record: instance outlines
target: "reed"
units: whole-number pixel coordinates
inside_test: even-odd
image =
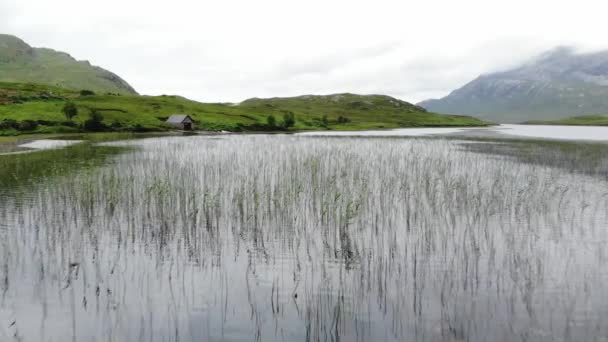
[[[73,340],[100,341],[198,341],[202,340],[415,341],[509,341],[550,340],[597,341],[608,334],[605,318],[608,308],[605,246],[608,241],[608,185],[604,176],[607,157],[600,153],[601,162],[578,158],[578,164],[565,162],[591,148],[582,144],[572,152],[535,143],[524,147],[540,159],[514,157],[502,150],[481,151],[454,139],[374,139],[244,135],[224,137],[173,137],[105,144],[131,146],[102,166],[83,169],[35,183],[28,196],[4,194],[0,206],[0,286],[0,336],[2,340],[41,341]]]

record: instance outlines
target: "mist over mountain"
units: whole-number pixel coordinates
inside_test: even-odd
[[[560,47],[549,51],[514,69],[482,75],[443,98],[424,101],[418,104],[430,111],[448,114],[459,114],[472,115],[485,120],[496,122],[519,122],[533,120],[558,119],[579,115],[602,114],[608,113],[608,50],[590,53],[577,53],[574,49],[567,47]]]
[[[92,65],[87,61],[78,61],[66,53],[46,48],[34,48],[15,36],[0,34],[0,82],[8,82],[25,83],[27,82],[50,85],[76,90],[85,89],[103,93],[136,94],[135,90],[125,81],[117,75],[105,69]]]

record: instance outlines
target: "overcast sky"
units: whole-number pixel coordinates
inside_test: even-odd
[[[180,94],[196,100],[237,102],[250,97],[286,96],[343,92],[388,94],[412,102],[443,96],[482,73],[510,67],[547,49],[559,45],[570,45],[589,50],[608,47],[607,24],[608,0],[416,0],[369,0],[365,1],[305,0],[223,0],[219,1],[193,0],[113,0],[93,1],[71,0],[0,0],[0,32],[19,36],[32,46],[54,48],[108,69],[123,77],[142,94]]]

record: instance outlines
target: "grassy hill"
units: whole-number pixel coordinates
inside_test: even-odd
[[[106,130],[117,131],[159,131],[171,129],[163,122],[172,114],[183,113],[191,115],[196,122],[199,129],[208,130],[248,131],[259,130],[286,130],[283,126],[284,117],[292,116],[296,121],[290,130],[332,129],[349,130],[436,126],[482,126],[484,122],[469,117],[441,115],[427,112],[416,106],[387,96],[343,94],[323,96],[303,96],[291,98],[251,99],[238,104],[200,103],[177,96],[102,95],[83,95],[79,92],[52,86],[16,83],[0,83],[0,135],[20,134],[25,132],[46,133],[57,132],[62,133],[82,131],[82,125],[92,110],[101,113]],[[71,122],[67,120],[61,110],[67,102],[75,103],[79,113]],[[269,116],[273,117],[276,124],[269,125]]]
[[[136,94],[135,90],[126,82],[118,76],[106,70],[92,65],[86,61],[77,61],[66,53],[44,48],[33,48],[19,38],[9,35],[0,34],[0,81],[7,82],[29,82],[56,86],[68,89],[79,90],[86,89],[101,93]]]
[[[300,118],[298,128],[302,129],[317,128],[326,126],[333,129],[367,129],[411,127],[450,126],[477,126],[486,124],[480,120],[465,116],[449,115],[441,115],[428,112],[421,107],[385,95],[359,95],[346,93],[322,96],[307,95],[288,98],[250,99],[241,103],[238,107],[250,112],[282,115],[286,112],[293,112]],[[330,123],[325,126],[324,122]]]
[[[527,124],[555,125],[570,125],[593,126],[608,126],[608,115],[588,115],[584,116],[580,116],[572,117],[564,119],[550,120],[536,120],[524,122]]]

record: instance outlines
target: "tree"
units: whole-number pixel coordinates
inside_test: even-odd
[[[269,115],[267,118],[267,125],[271,128],[277,127],[276,126],[276,119],[273,115]]]
[[[81,96],[90,96],[95,95],[95,91],[94,93],[93,91],[84,89],[85,90],[81,90],[80,93]]]
[[[327,115],[323,115],[322,120],[322,122],[323,126],[327,127],[329,125],[329,121]]]
[[[64,114],[68,121],[72,121],[73,117],[77,116],[78,112],[78,110],[76,106],[73,102],[67,102],[64,106],[62,111],[63,111]]]
[[[283,126],[284,128],[288,128],[294,126],[295,122],[295,117],[293,112],[288,111],[284,113],[283,118]]]
[[[88,131],[103,131],[106,127],[103,123],[103,117],[99,111],[95,109],[91,109],[89,115],[89,119],[87,119],[84,123],[84,129]]]

